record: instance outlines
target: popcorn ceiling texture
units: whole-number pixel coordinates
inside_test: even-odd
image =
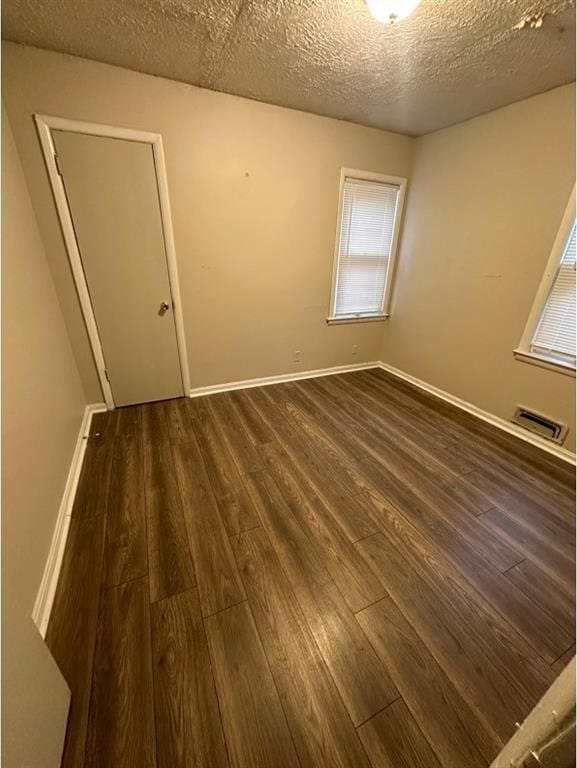
[[[409,18],[391,28],[377,23],[370,15],[363,0],[94,0],[3,0],[3,36],[9,40],[71,54],[246,97],[410,135],[422,135],[575,80],[574,0],[425,0]],[[524,17],[545,12],[542,27],[514,29]]]

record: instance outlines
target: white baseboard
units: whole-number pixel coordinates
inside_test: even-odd
[[[86,448],[86,437],[89,433],[93,414],[99,412],[106,411],[106,404],[88,404],[85,409],[58,513],[57,519],[42,579],[32,613],[32,617],[41,635],[45,637],[59,576],[70,523],[70,519]]]
[[[375,368],[380,368],[447,402],[508,433],[549,453],[574,466],[576,465],[576,456],[572,452],[529,432],[518,426],[484,410],[477,406],[430,384],[388,364],[381,361],[370,362],[351,365],[345,365],[294,373],[290,373],[267,377],[232,382],[190,389],[190,397],[199,397],[234,390],[264,386],[304,379],[338,374],[360,370]]]
[[[265,386],[292,381],[338,374],[379,367],[379,362],[372,362],[338,366],[327,368],[284,374],[261,378],[231,382],[223,384],[194,388],[190,390],[190,397],[197,397],[229,391],[241,389]]]
[[[417,387],[441,399],[514,436],[541,449],[574,466],[576,465],[576,456],[572,452],[531,433],[516,425],[486,411],[473,404],[434,386],[403,371],[383,362],[378,362],[378,366],[389,373],[412,384]]]

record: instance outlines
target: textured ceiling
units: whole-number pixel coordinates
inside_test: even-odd
[[[411,17],[392,27],[383,26],[370,17],[364,0],[131,0],[5,0],[2,4],[3,36],[9,40],[68,53],[217,90],[412,135],[427,133],[574,80],[575,76],[575,0],[424,0]],[[513,29],[524,16],[545,10],[542,27]]]

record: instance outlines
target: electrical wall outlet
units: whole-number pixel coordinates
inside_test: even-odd
[[[295,350],[293,354],[293,361],[296,362],[300,362],[301,360],[301,351],[299,350]]]
[[[358,345],[356,344],[355,343],[352,347],[352,356],[356,356],[358,352]]]

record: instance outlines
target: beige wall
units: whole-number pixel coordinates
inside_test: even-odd
[[[76,58],[5,43],[3,67],[4,95],[82,376],[90,401],[101,399],[31,116],[37,112],[158,132],[163,136],[171,201],[192,387],[377,359],[382,331],[380,323],[328,327],[325,322],[328,310],[341,165],[403,176],[409,175],[412,142],[409,138],[209,91]],[[293,363],[293,351],[302,350],[302,362]],[[357,344],[358,354],[352,357],[352,346]]]
[[[45,256],[8,120],[2,116],[2,514],[2,765],[6,768],[50,768],[59,766],[69,699],[68,689],[30,617],[45,564],[85,404],[85,398]]]
[[[381,359],[508,420],[517,404],[529,406],[574,425],[573,379],[513,360],[512,350],[518,343],[573,182],[574,166],[574,89],[569,85],[417,140],[221,94],[72,57],[11,44],[4,45],[4,94],[59,297],[88,401],[102,399],[67,260],[32,119],[37,112],[160,132],[164,139],[192,387],[342,364]],[[339,170],[342,165],[410,177],[407,211],[391,318],[389,322],[326,327],[337,207]],[[301,363],[293,363],[294,349],[302,350]]]
[[[518,345],[575,179],[575,109],[574,86],[565,86],[417,140],[391,318],[384,327],[381,360],[508,420],[517,404],[531,407],[572,425],[566,447],[575,448],[574,378],[513,360],[512,350]]]

